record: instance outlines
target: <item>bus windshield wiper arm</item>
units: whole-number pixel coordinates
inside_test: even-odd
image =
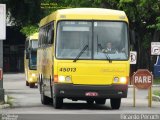
[[[77,56],[73,61],[74,62],[76,62],[79,58],[84,52],[88,47],[88,45],[85,45],[84,47]]]
[[[110,64],[112,62],[108,54],[103,52],[105,54],[106,60],[109,60]],[[101,50],[102,52],[103,49],[101,45],[102,44],[98,44],[98,46]]]

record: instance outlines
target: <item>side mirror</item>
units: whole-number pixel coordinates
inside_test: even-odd
[[[29,59],[29,50],[28,48],[25,52],[26,56],[26,59]]]
[[[29,52],[26,52],[26,59],[29,59]]]

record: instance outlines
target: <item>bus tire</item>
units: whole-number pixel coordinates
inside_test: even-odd
[[[34,88],[35,87],[35,83],[29,83],[30,88]]]
[[[29,86],[29,84],[27,80],[26,82],[26,86]]]
[[[47,105],[51,102],[50,101],[48,97],[44,95],[44,91],[42,89],[41,96],[41,102],[43,105]]]
[[[96,104],[103,105],[105,104],[106,100],[107,99],[97,99],[99,100],[95,100]]]
[[[53,105],[55,109],[58,109],[62,107],[63,105],[63,98],[55,97],[54,95],[53,100]]]
[[[119,109],[121,104],[121,98],[113,98],[111,99],[110,100],[112,110],[113,109]]]
[[[39,76],[38,81],[38,85],[40,93],[41,95],[42,90],[41,85],[42,87],[42,81],[40,75]]]

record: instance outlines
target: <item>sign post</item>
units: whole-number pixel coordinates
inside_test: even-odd
[[[135,86],[133,86],[133,107],[137,106],[136,105],[136,95],[135,90]]]
[[[3,66],[3,41],[0,40],[0,102],[4,102],[4,95],[3,82],[3,74],[2,70]]]
[[[6,38],[6,5],[4,4],[0,4],[0,74],[1,72],[0,77],[1,77],[0,80],[0,102],[4,102],[4,96],[3,81],[3,71],[2,73],[3,67],[3,40],[7,39]]]
[[[148,107],[151,107],[152,105],[152,87],[150,87],[148,91]]]
[[[0,80],[4,79],[3,78],[3,72],[1,68],[0,69]]]
[[[134,84],[133,91],[133,105],[135,108],[136,94],[135,96],[136,92],[135,94],[135,88],[140,89],[148,89],[148,107],[151,107],[152,105],[152,90],[153,76],[151,72],[148,71],[150,70],[144,69],[139,69],[133,74],[132,78],[133,86]]]

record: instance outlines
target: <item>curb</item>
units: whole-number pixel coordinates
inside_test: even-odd
[[[153,94],[152,95],[152,100],[155,101],[160,102],[160,97]]]
[[[8,104],[2,104],[1,106],[0,104],[0,109],[9,108],[11,106]]]
[[[152,87],[160,87],[160,83],[159,85],[152,85]],[[128,85],[129,88],[133,88],[133,85]]]
[[[152,94],[152,101],[160,102],[160,97],[156,95]],[[148,99],[148,96],[145,98]]]

